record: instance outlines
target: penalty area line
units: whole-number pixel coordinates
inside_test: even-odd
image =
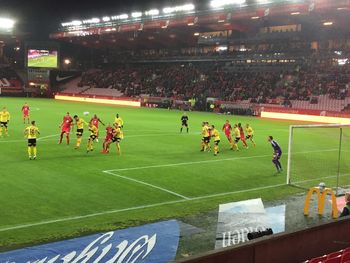
[[[248,189],[216,194],[197,197],[186,199],[177,200],[171,201],[152,204],[148,205],[138,206],[128,208],[112,210],[99,212],[85,215],[68,217],[38,222],[36,223],[31,223],[0,228],[0,232],[3,232],[15,230],[31,228],[31,227],[47,225],[52,224],[72,221],[84,219],[106,215],[134,211],[151,208],[159,207],[167,205],[177,204],[191,201],[195,201],[208,199],[230,195],[263,190],[277,188],[284,186],[287,184],[277,184],[273,185]]]

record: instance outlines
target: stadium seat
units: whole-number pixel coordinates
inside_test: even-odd
[[[330,259],[336,257],[340,255],[343,255],[343,250],[342,250],[328,254],[327,259]]]
[[[346,253],[345,251],[342,257],[342,261],[344,262],[345,261],[350,261],[350,251],[349,251]]]
[[[349,248],[345,248],[343,251],[343,254],[350,253],[350,246]]]
[[[311,263],[322,263],[327,259],[327,255],[325,255],[315,258],[312,259],[308,262]]]
[[[342,261],[342,255],[338,255],[338,256],[332,258],[326,259],[325,261],[321,261],[324,263],[341,263]]]

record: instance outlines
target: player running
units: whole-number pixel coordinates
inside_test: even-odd
[[[182,122],[181,126],[180,133],[182,133],[184,126],[187,130],[187,133],[189,133],[189,128],[188,121],[189,119],[186,113],[185,112],[181,118],[181,124]]]
[[[70,133],[73,121],[72,117],[71,117],[69,112],[67,112],[67,113],[63,118],[63,120],[59,127],[61,130],[60,138],[58,142],[58,144],[61,144],[63,139],[63,136],[66,135],[66,140],[68,146],[70,142],[69,133],[70,135]]]
[[[219,151],[220,135],[218,130],[217,129],[216,130],[214,125],[212,125],[211,128],[212,128],[211,131],[211,137],[215,138],[214,139],[214,156],[218,156],[216,155],[220,152]]]
[[[28,125],[30,122],[30,118],[29,114],[30,112],[30,108],[28,104],[26,102],[22,107],[21,112],[22,110],[23,116],[23,123],[25,124],[26,119],[27,121]]]
[[[117,127],[115,128],[119,127],[123,128],[124,121],[123,120],[119,115],[120,114],[116,114],[115,120],[114,123],[114,127]]]
[[[256,144],[253,137],[254,137],[254,131],[250,125],[248,124],[246,124],[246,130],[247,134],[246,139],[247,140],[249,139],[252,143],[255,148],[256,146]]]
[[[106,136],[104,140],[103,147],[103,151],[102,149],[101,153],[108,154],[109,152],[109,148],[111,141],[112,143],[113,135],[113,128],[110,123],[109,123],[107,127],[106,128]]]
[[[248,149],[248,145],[247,145],[245,136],[243,128],[241,124],[242,123],[238,123],[238,127],[240,131],[240,138],[243,144],[244,148]]]
[[[93,152],[93,142],[97,139],[98,133],[98,128],[91,123],[93,122],[90,122],[89,125],[90,136],[88,140],[87,149],[87,153],[91,152],[92,150]]]
[[[30,126],[25,129],[24,133],[28,140],[28,152],[29,160],[34,160],[37,158],[37,154],[36,141],[38,135],[40,135],[40,133],[38,128],[36,125],[35,121],[32,121]]]
[[[282,150],[277,141],[274,140],[273,136],[269,136],[268,139],[269,143],[270,142],[273,149],[273,157],[272,161],[274,164],[277,170],[277,173],[281,173],[283,170],[282,171],[282,166],[279,160],[280,160],[282,154]]]
[[[89,125],[84,119],[80,118],[76,115],[72,118],[74,118],[76,127],[77,127],[76,134],[77,138],[76,145],[75,149],[79,149],[81,144],[82,137],[84,132],[84,125],[88,126]]]
[[[0,113],[0,136],[1,138],[3,134],[3,130],[5,131],[5,135],[8,136],[8,124],[10,120],[10,114],[5,106],[3,109]]]
[[[203,152],[209,150],[210,150],[210,139],[209,126],[208,122],[203,122],[202,125],[202,138],[201,151]]]
[[[90,121],[91,124],[92,122],[93,126],[95,126],[98,130],[99,126],[99,122],[100,123],[104,126],[106,125],[98,118],[96,114],[95,114]],[[98,141],[98,135],[100,134],[97,134],[97,136],[95,140],[96,140],[97,143]]]
[[[235,138],[233,144],[232,150],[234,150],[239,151],[238,142],[239,142],[241,138],[240,131],[237,124],[234,124],[234,128],[233,131],[234,129]]]
[[[232,127],[229,121],[230,120],[226,120],[225,124],[223,126],[222,130],[224,131],[225,135],[228,140],[230,144],[232,149],[233,149],[233,142],[231,133],[232,131]]]

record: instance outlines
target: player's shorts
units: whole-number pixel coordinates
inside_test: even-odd
[[[241,139],[243,141],[245,141],[245,136],[241,136],[240,140]]]
[[[84,130],[82,129],[77,129],[76,134],[79,138],[80,137],[83,135]]]
[[[249,139],[253,139],[253,135],[247,135],[246,137],[247,141]]]
[[[7,128],[8,122],[0,122],[0,127],[4,127]]]
[[[36,139],[28,139],[28,147],[36,147]]]
[[[112,140],[112,142],[115,142],[120,143],[122,139],[118,137],[114,137]]]
[[[188,127],[188,123],[186,122],[182,122],[182,126]]]
[[[221,140],[217,140],[213,142],[215,143],[214,144],[217,146],[219,145],[220,141]]]
[[[225,132],[225,135],[229,141],[230,140],[232,139],[231,133],[227,133],[227,135]]]
[[[29,113],[24,113],[23,116],[24,118],[28,118],[29,117]]]
[[[206,143],[209,143],[210,141],[210,137],[203,137],[203,141]]]
[[[62,129],[62,133],[64,133],[69,134],[70,132],[70,128],[67,128],[63,127]]]
[[[93,141],[96,140],[97,136],[95,135],[90,135],[90,139]]]
[[[277,151],[275,152],[274,153],[274,159],[280,159],[282,155],[282,152],[281,151]]]
[[[237,143],[242,139],[240,137],[236,137],[235,139],[235,143]]]

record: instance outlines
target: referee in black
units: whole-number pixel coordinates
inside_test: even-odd
[[[181,134],[182,132],[184,127],[186,127],[187,131],[188,134],[189,130],[188,121],[189,119],[188,117],[185,112],[181,118],[181,121],[182,125],[180,131]]]

